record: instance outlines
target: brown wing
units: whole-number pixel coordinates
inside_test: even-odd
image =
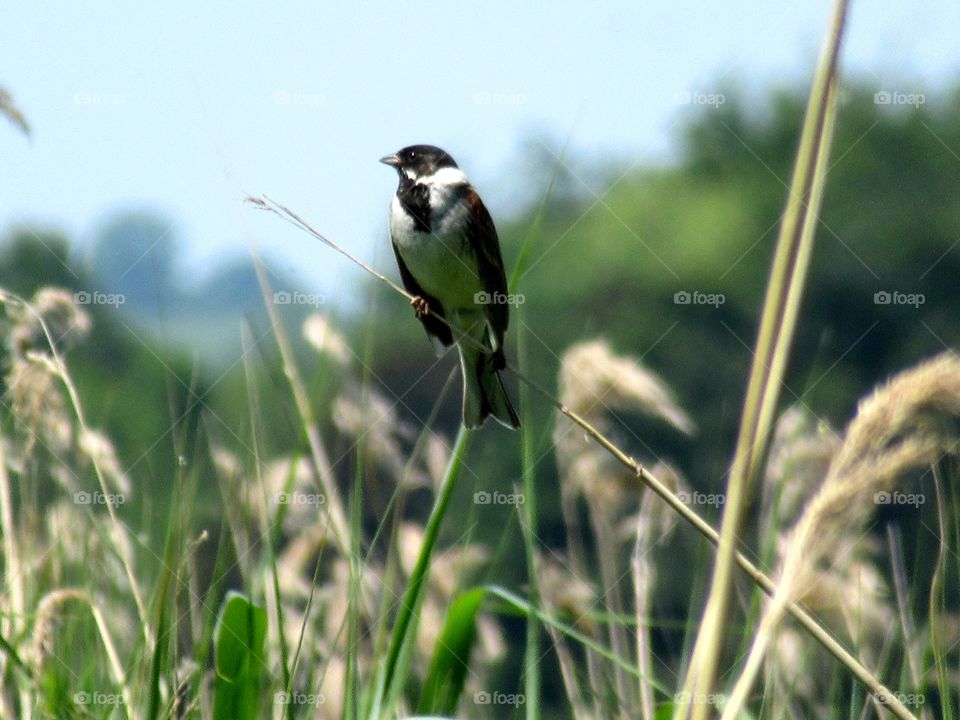
[[[498,236],[491,217],[476,191],[470,186],[465,194],[471,207],[470,222],[467,230],[468,240],[477,257],[478,272],[484,291],[498,301],[486,305],[485,310],[496,348],[500,350],[508,324],[507,284]]]
[[[450,346],[453,342],[452,333],[450,327],[439,320],[437,316],[444,317],[444,309],[438,300],[425,292],[407,268],[395,243],[391,242],[393,248],[403,284],[406,290],[413,295],[422,297],[428,304],[430,313],[420,319],[428,335],[443,347]]]

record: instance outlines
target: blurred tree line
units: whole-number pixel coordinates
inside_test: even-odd
[[[531,152],[530,175],[546,188],[556,169],[557,181],[530,250],[529,265],[514,290],[526,301],[513,311],[508,348],[514,356],[522,333],[531,376],[554,388],[560,354],[574,342],[601,337],[663,376],[701,430],[692,440],[650,425],[643,417],[621,416],[620,441],[642,461],[654,460],[648,448],[679,466],[700,490],[718,489],[732,449],[766,280],[803,116],[803,93],[782,91],[761,107],[731,91],[720,106],[688,106],[675,163],[661,166],[634,165],[626,158],[566,157],[561,168],[549,153]],[[877,104],[872,88],[853,85],[844,93],[812,267],[782,403],[800,403],[839,426],[851,415],[855,401],[884,377],[960,341],[958,278],[960,270],[960,130],[955,121],[960,93],[927,96],[923,105]],[[123,306],[92,305],[93,336],[68,359],[91,421],[114,437],[123,461],[145,467],[161,495],[177,458],[203,462],[205,438],[232,444],[249,434],[238,325],[246,321],[255,337],[270,327],[248,258],[224,268],[199,289],[185,290],[176,279],[177,245],[168,221],[143,212],[115,218],[80,262],[73,255],[67,237],[18,229],[7,236],[0,251],[0,284],[28,298],[37,287],[56,284],[77,292],[97,288],[125,294]],[[406,303],[378,284],[371,293],[358,287],[357,297],[371,297],[369,309],[339,322],[370,370],[364,377],[391,397],[403,395],[403,415],[426,419],[456,359],[447,356],[411,389],[409,384],[434,363],[432,350]],[[269,453],[305,447],[272,343],[260,343],[250,359],[274,393],[261,393],[278,418],[264,449]],[[507,489],[519,480],[518,437],[497,427],[483,430],[497,445],[475,443],[471,465],[485,470],[491,488]],[[322,419],[329,419],[329,401],[342,379],[314,354],[302,349],[301,357]],[[497,219],[508,267],[513,267],[540,201],[510,217]],[[533,394],[531,428],[542,453],[550,447],[552,410]],[[453,435],[460,415],[457,383],[437,415],[440,426]],[[229,360],[213,369],[198,365],[193,346],[214,343]],[[279,307],[296,342],[307,308]],[[548,496],[558,477],[551,458],[538,464],[539,480]],[[543,538],[553,536],[556,507],[543,507]],[[300,289],[287,278],[273,275],[274,288]]]

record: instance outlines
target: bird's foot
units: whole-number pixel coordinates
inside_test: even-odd
[[[417,318],[421,319],[429,315],[430,310],[428,302],[422,296],[417,296],[412,299],[410,303],[414,310]]]

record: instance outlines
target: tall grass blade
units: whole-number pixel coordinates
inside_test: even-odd
[[[530,405],[531,392],[527,386],[523,385],[520,392],[522,417],[521,432],[521,455],[524,504],[518,509],[527,568],[528,600],[532,607],[539,608],[540,600],[536,570],[537,506],[534,438],[532,430],[533,420]],[[527,617],[524,656],[524,670],[523,674],[526,716],[528,720],[536,720],[540,715],[541,675],[540,626],[535,614],[529,613]],[[519,367],[524,371],[528,368],[527,353],[527,334],[521,330],[518,334]],[[523,304],[518,307],[521,319]],[[522,329],[525,323],[519,322]]]
[[[167,529],[164,556],[159,584],[155,594],[156,612],[155,626],[157,635],[157,640],[154,645],[150,669],[148,710],[147,717],[152,719],[160,716],[161,692],[161,677],[168,658],[168,640],[171,632],[176,633],[176,627],[170,628],[168,617],[168,605],[171,593],[169,589],[174,578],[174,568],[177,563],[177,550],[181,529],[177,520],[179,493],[175,488],[171,504]]]
[[[284,372],[290,386],[306,435],[316,474],[325,495],[334,540],[344,557],[349,555],[349,533],[343,503],[335,483],[329,459],[321,438],[319,427],[297,364],[292,347],[273,299],[273,292],[256,249],[251,244],[250,248],[253,264],[274,335],[282,358]]]
[[[361,680],[358,651],[362,637],[360,623],[363,602],[361,585],[364,566],[362,559],[362,526],[361,519],[364,458],[364,439],[361,435],[357,442],[356,455],[357,460],[350,511],[351,554],[349,558],[349,588],[347,630],[348,647],[344,703],[344,720],[352,720],[359,717]]]
[[[461,426],[453,447],[453,451],[439,492],[425,529],[423,544],[402,599],[393,630],[384,666],[381,696],[386,706],[394,685],[398,680],[396,676],[401,652],[411,641],[409,635],[415,615],[428,579],[432,556],[438,540],[440,528],[456,486],[470,434],[468,430]]]
[[[524,503],[522,507],[521,526],[528,573],[529,601],[535,608],[540,604],[535,567],[535,548],[537,508],[535,486],[535,466],[534,437],[532,433],[532,415],[530,408],[531,393],[526,385],[520,386],[521,439],[521,454]],[[528,614],[526,632],[524,658],[525,711],[528,720],[535,720],[539,717],[541,680],[540,673],[540,629],[535,615]],[[516,292],[518,283],[522,280],[530,253],[540,236],[545,214],[563,166],[562,158],[566,151],[565,147],[556,165],[550,182],[525,237],[510,277],[509,286],[512,292]],[[526,336],[522,331],[517,334],[518,362],[521,371],[526,372],[528,368]],[[523,305],[517,305],[518,326],[523,329]]]
[[[261,492],[261,502],[263,511],[260,515],[261,535],[269,571],[275,622],[277,629],[283,687],[286,692],[290,692],[292,688],[290,668],[289,650],[284,632],[284,619],[276,552],[275,535],[282,523],[282,517],[277,522],[278,529],[274,531],[268,522],[271,518],[269,514],[270,506],[266,484],[262,471],[263,463],[260,446],[259,426],[260,406],[255,379],[254,369],[251,361],[253,345],[249,323],[245,322],[242,327],[243,363],[247,392],[248,413],[250,421],[250,447],[254,455],[253,464],[257,482]],[[287,703],[285,715],[289,718],[293,718],[293,703]],[[278,515],[283,513],[286,508],[285,504],[278,504]]]
[[[708,696],[713,690],[729,620],[736,542],[753,482],[765,452],[799,310],[826,173],[825,158],[829,152],[830,134],[836,107],[835,82],[838,58],[847,7],[845,0],[837,0],[828,34],[824,43],[810,95],[799,148],[764,304],[757,344],[728,485],[718,553],[709,596],[684,685],[688,697]],[[695,720],[705,720],[713,710],[707,703],[680,706],[680,718],[690,712]]]

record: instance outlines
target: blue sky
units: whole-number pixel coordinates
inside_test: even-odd
[[[356,276],[343,260],[275,218],[242,205],[244,193],[266,193],[295,209],[333,238],[392,273],[392,259],[386,237],[386,209],[396,177],[376,159],[410,142],[441,144],[456,157],[498,217],[530,193],[520,149],[532,140],[556,148],[568,139],[577,156],[633,162],[669,160],[676,124],[696,108],[678,101],[688,93],[712,93],[733,82],[759,101],[770,86],[806,86],[829,14],[829,2],[735,2],[490,4],[362,3],[325,6],[313,3],[58,3],[8,2],[0,35],[0,85],[10,91],[34,129],[31,141],[0,125],[0,232],[27,225],[62,230],[80,244],[88,242],[111,215],[126,208],[153,209],[173,219],[185,254],[181,266],[185,284],[206,276],[231,254],[243,256],[249,239],[306,285],[332,297],[349,292]],[[928,91],[955,83],[960,65],[960,3],[941,1],[928,3],[854,2],[842,69],[883,90]]]

